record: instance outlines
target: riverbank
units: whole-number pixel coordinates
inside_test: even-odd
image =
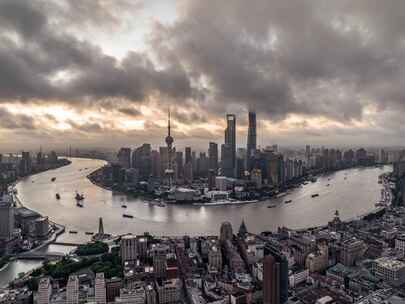
[[[53,229],[52,233],[45,242],[36,247],[31,249],[32,250],[27,251],[15,256],[15,258],[18,258],[18,256],[23,255],[34,253],[51,244],[55,242],[59,236],[65,233],[65,226],[54,222],[50,220],[48,225],[51,225]],[[19,199],[17,194],[14,194],[14,199],[18,206],[21,208],[23,207],[27,209],[39,213],[36,211],[28,208],[24,206],[20,199]]]
[[[311,170],[301,177],[298,177],[288,181],[281,187],[275,188],[264,185],[263,187],[255,189],[247,189],[248,187],[240,192],[233,190],[229,190],[226,199],[222,194],[220,199],[209,197],[205,192],[209,185],[199,184],[197,188],[192,186],[189,188],[205,194],[194,195],[193,199],[183,200],[176,200],[176,195],[177,191],[172,189],[169,191],[167,187],[161,186],[152,191],[146,188],[145,184],[139,186],[135,189],[133,185],[128,185],[124,183],[120,184],[112,184],[106,181],[103,170],[105,166],[98,168],[85,177],[94,185],[105,190],[110,191],[117,195],[123,195],[138,198],[146,202],[156,199],[168,204],[212,207],[215,206],[230,206],[252,204],[280,198],[289,194],[289,192],[308,184],[316,182],[318,178],[330,176],[339,172],[356,169],[382,168],[385,166],[378,164],[363,166],[357,165],[352,167],[348,167],[330,170]],[[243,180],[240,184],[243,185]]]
[[[94,185],[101,188],[110,191],[114,191],[111,188],[106,186],[100,182],[98,182],[95,178],[95,176],[101,173],[102,173],[102,168],[100,168],[92,172],[86,176],[89,181]]]
[[[23,256],[25,255],[34,253],[55,242],[59,236],[65,233],[65,226],[49,220],[49,224],[52,228],[52,233],[48,237],[46,241],[28,251],[12,256],[12,259],[18,259],[19,256]],[[18,196],[18,191],[14,191],[15,186],[23,179],[21,178],[15,181],[11,187],[12,191],[13,198],[15,203],[15,206],[19,208],[25,208],[29,210],[37,213],[44,217],[48,215],[43,215],[35,210],[29,208],[24,205]],[[50,171],[59,169],[72,163],[70,160],[66,159],[59,160],[59,165],[55,167],[49,168],[43,171],[37,172],[28,176],[29,177],[34,177],[35,175]],[[28,177],[23,177],[26,178]]]

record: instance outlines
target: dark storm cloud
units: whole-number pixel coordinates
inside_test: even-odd
[[[333,1],[309,1],[303,0],[281,1],[250,1],[236,0],[231,2],[185,1],[180,20],[172,26],[156,26],[157,37],[154,41],[155,49],[165,52],[171,52],[186,63],[195,77],[203,76],[209,81],[212,93],[225,110],[230,103],[246,105],[273,118],[282,118],[289,113],[324,115],[340,120],[361,119],[364,107],[374,101],[380,107],[405,104],[405,91],[403,86],[405,54],[404,49],[405,22],[402,14],[405,9],[405,1],[380,2],[339,0]]]
[[[207,122],[223,116],[225,111],[240,111],[250,108],[273,120],[282,119],[289,114],[303,114],[307,117],[321,115],[347,123],[354,119],[362,120],[366,106],[374,106],[381,112],[399,110],[405,112],[405,36],[404,1],[299,0],[281,1],[277,0],[181,1],[178,20],[169,24],[156,24],[150,35],[150,54],[131,52],[122,60],[103,54],[101,47],[74,35],[82,27],[101,28],[119,26],[122,16],[131,14],[143,4],[138,1],[97,1],[93,0],[52,2],[39,0],[2,0],[0,5],[0,100],[6,101],[15,99],[28,102],[48,102],[63,101],[77,107],[100,106],[105,110],[114,110],[135,118],[139,113],[128,105],[129,101],[148,102],[155,93],[160,100],[175,104],[174,117],[180,122],[190,125]],[[84,130],[95,132],[100,129],[95,125],[82,126]],[[392,123],[384,124],[383,118],[379,123],[395,129]],[[238,118],[238,122],[245,123],[244,119]]]
[[[20,129],[33,130],[37,127],[35,127],[35,123],[33,118],[29,116],[21,114],[14,114],[10,112],[5,109],[0,109],[0,129],[15,130]]]
[[[137,117],[141,116],[141,112],[133,108],[129,108],[128,107],[124,108],[119,108],[118,111],[123,114],[131,117]]]
[[[192,90],[189,79],[180,65],[171,65],[159,70],[145,54],[132,52],[121,62],[114,58],[103,54],[99,47],[95,46],[88,42],[77,39],[71,34],[64,32],[62,28],[48,22],[46,7],[39,1],[5,0],[0,3],[0,24],[2,28],[0,35],[0,99],[44,99],[77,100],[116,97],[124,97],[132,100],[143,101],[148,95],[157,93],[174,98],[185,98],[191,95]],[[63,73],[62,77],[58,78],[59,73]]]

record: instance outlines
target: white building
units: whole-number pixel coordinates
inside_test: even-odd
[[[221,271],[222,267],[222,255],[220,249],[216,246],[215,245],[211,247],[208,253],[208,267],[210,272],[217,272]]]
[[[374,261],[372,267],[374,274],[378,277],[384,279],[382,280],[391,281],[396,281],[405,277],[405,263],[396,259],[388,257],[383,257],[375,260]]]
[[[178,202],[189,202],[194,200],[194,198],[199,196],[199,192],[196,190],[187,188],[179,187],[180,188],[176,188],[175,191],[174,196],[175,194],[175,200]]]
[[[210,191],[206,193],[206,195],[207,197],[214,201],[227,200],[229,197],[229,193],[226,191]]]
[[[306,269],[299,272],[294,273],[289,276],[289,286],[293,287],[306,281],[309,276],[309,271],[310,270]]]
[[[69,304],[78,304],[79,302],[79,281],[77,276],[75,275],[71,275],[68,280],[66,290],[66,303]]]
[[[52,291],[52,288],[50,280],[47,276],[46,278],[41,278],[39,282],[38,288],[37,299],[37,304],[49,304],[50,302],[51,295]]]
[[[138,256],[137,251],[137,240],[136,236],[130,235],[126,235],[121,238],[120,247],[121,254],[121,258],[123,263],[129,261],[136,261]]]
[[[95,300],[96,304],[106,304],[106,284],[105,280],[104,273],[98,273],[96,274],[95,283]]]
[[[317,300],[315,304],[325,304],[334,303],[334,301],[332,297],[328,296],[325,296]]]

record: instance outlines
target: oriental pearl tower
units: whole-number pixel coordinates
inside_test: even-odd
[[[168,158],[167,167],[165,171],[165,174],[168,181],[169,188],[171,189],[173,180],[174,172],[172,164],[172,147],[174,140],[172,136],[171,135],[171,123],[170,108],[168,111],[168,134],[166,138],[165,139],[166,145],[167,143]]]

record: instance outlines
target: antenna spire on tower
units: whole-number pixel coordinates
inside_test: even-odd
[[[171,118],[170,105],[168,108],[168,136],[172,135],[171,134]]]

